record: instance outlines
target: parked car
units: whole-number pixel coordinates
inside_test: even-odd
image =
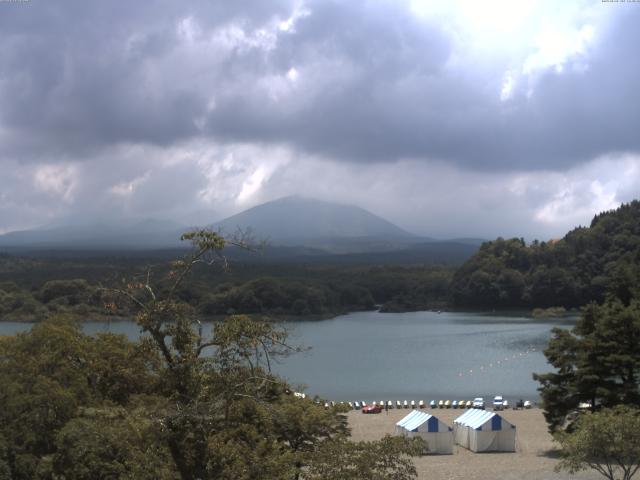
[[[485,407],[485,403],[483,398],[481,397],[475,397],[473,401],[473,408],[483,409],[484,411]]]
[[[370,405],[362,408],[362,413],[365,414],[374,414],[381,413],[383,408],[379,405]]]
[[[504,406],[504,404],[503,397],[499,395],[496,395],[493,400],[493,409],[496,410],[503,410]]]

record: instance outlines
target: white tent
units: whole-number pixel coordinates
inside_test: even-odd
[[[475,452],[502,451],[511,452],[515,452],[516,427],[508,422],[495,412],[476,409],[468,410],[463,414],[454,420],[453,432],[456,443]]]
[[[396,434],[410,437],[419,436],[426,440],[430,452],[442,454],[449,454],[453,453],[453,435],[452,428],[442,422],[434,416],[419,410],[414,410],[396,424]]]

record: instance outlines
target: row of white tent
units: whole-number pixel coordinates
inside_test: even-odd
[[[488,452],[492,451],[509,452],[515,452],[516,432],[516,427],[507,421],[495,412],[473,409],[465,412],[454,420],[453,429],[432,415],[423,411],[415,410],[396,423],[396,434],[410,437],[419,436],[425,439],[431,452],[442,454],[453,454],[453,442],[474,452]]]

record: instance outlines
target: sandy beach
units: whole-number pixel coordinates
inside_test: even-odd
[[[572,476],[565,472],[557,473],[553,470],[557,463],[557,446],[547,431],[547,427],[541,409],[534,408],[530,410],[506,410],[499,413],[507,420],[517,427],[516,453],[474,453],[455,445],[453,455],[431,455],[414,459],[420,479],[439,480],[468,479],[487,480],[547,480],[592,479],[602,478],[596,472],[586,471]],[[358,411],[353,411],[348,414],[353,440],[376,440],[387,434],[394,434],[395,423],[409,413],[409,409],[397,410],[393,409],[386,413],[365,415]],[[434,415],[447,424],[452,425],[455,418],[464,412],[460,410],[440,409],[433,410],[426,408],[425,411]]]

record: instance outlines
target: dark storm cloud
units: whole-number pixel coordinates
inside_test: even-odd
[[[640,139],[636,134],[640,111],[634,101],[640,79],[640,67],[633,61],[640,38],[640,8],[622,10],[589,51],[576,57],[587,66],[575,69],[570,57],[561,73],[550,68],[540,72],[531,93],[519,85],[507,101],[500,100],[501,70],[488,75],[452,66],[452,36],[435,21],[415,16],[403,2],[260,2],[45,2],[37,1],[2,4],[0,19],[0,120],[3,156],[23,161],[59,158],[91,159],[97,150],[121,143],[149,143],[165,147],[190,138],[210,137],[219,142],[277,143],[344,161],[394,161],[400,158],[433,158],[455,163],[464,168],[505,169],[565,168],[611,151],[638,151]],[[289,27],[280,23],[294,17]]]
[[[493,88],[487,88],[486,78],[474,75],[473,66],[466,72],[447,67],[451,49],[446,36],[437,26],[426,24],[400,8],[364,8],[360,5],[326,3],[311,5],[311,14],[297,22],[295,34],[284,36],[275,55],[284,71],[283,57],[300,72],[299,107],[292,112],[283,101],[271,102],[262,92],[226,96],[210,117],[211,132],[223,138],[289,141],[308,150],[350,160],[393,160],[404,157],[435,158],[454,162],[463,167],[487,169],[562,169],[612,151],[638,151],[640,143],[635,127],[640,120],[640,110],[632,99],[640,82],[640,66],[631,60],[640,41],[640,31],[635,27],[640,19],[640,9],[628,10],[619,16],[593,49],[578,57],[576,64],[569,57],[561,73],[552,67],[542,72],[531,94],[520,88],[507,102],[500,99],[501,77],[493,77]],[[305,66],[311,73],[332,79],[318,85],[317,78],[305,78]]]
[[[191,63],[185,71],[179,57],[173,56],[180,45],[177,28],[182,19],[194,16],[205,25],[221,25],[237,20],[244,28],[252,28],[275,15],[288,15],[289,6],[275,2],[256,1],[234,2],[193,2],[187,6],[180,2],[49,2],[34,1],[26,3],[3,4],[0,19],[0,98],[2,105],[0,116],[2,126],[7,132],[3,152],[22,158],[90,154],[93,149],[120,142],[147,142],[164,145],[198,133],[193,120],[205,111],[207,92],[190,81],[194,70],[206,70],[206,59],[202,59],[203,66]]]
[[[562,3],[569,15],[551,14],[559,23],[551,28],[527,18],[524,32],[513,32],[514,46],[492,42],[462,22],[463,16],[441,1],[444,11],[416,14],[407,2],[302,0],[97,2],[32,0],[27,2],[0,2],[0,232],[59,222],[152,217],[205,224],[264,201],[294,193],[363,206],[414,232],[437,237],[515,235],[546,238],[559,235],[600,211],[636,197],[640,186],[640,112],[636,101],[640,72],[636,49],[640,41],[640,8],[630,4]],[[548,30],[560,36],[539,39]]]

